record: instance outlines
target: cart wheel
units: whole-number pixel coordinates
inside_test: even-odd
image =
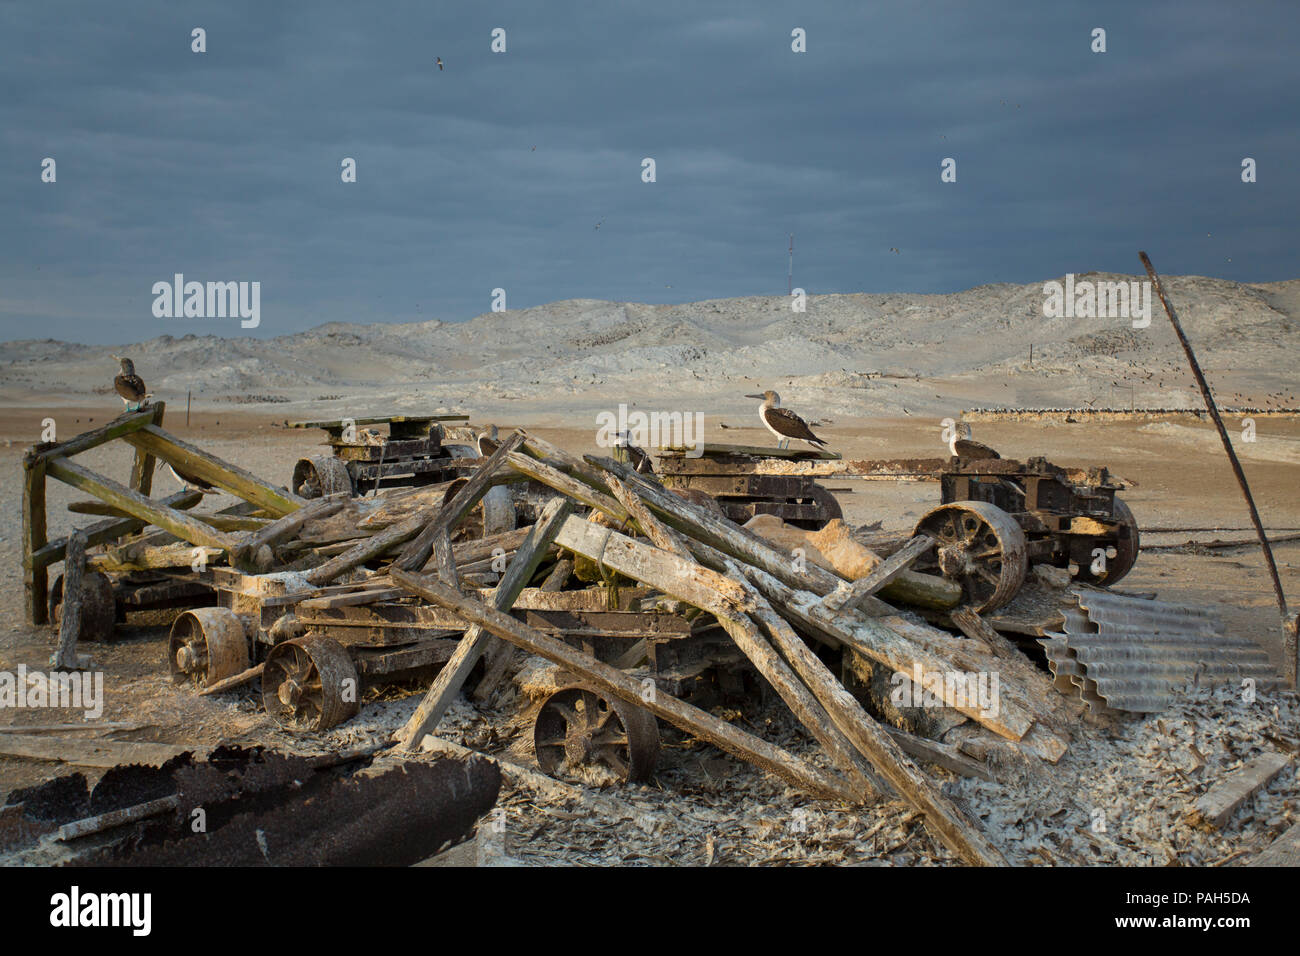
[[[274,645],[268,655],[262,677],[262,693],[265,709],[281,726],[291,730],[320,731],[328,729],[356,715],[359,710],[359,682],[353,661],[342,645],[330,638],[310,634]]]
[[[331,456],[315,456],[299,460],[295,465],[291,486],[295,493],[304,498],[313,499],[339,493],[352,493],[352,484],[346,465],[338,458]]]
[[[967,604],[977,611],[991,610],[1003,606],[1012,600],[1024,582],[1027,568],[1026,540],[1022,529],[1010,515],[988,502],[963,501],[942,505],[931,510],[918,521],[914,534],[926,533],[935,539],[938,568],[944,577],[961,584]]]
[[[176,618],[169,635],[168,652],[173,682],[178,684],[192,682],[203,688],[249,668],[249,645],[242,621],[232,610],[221,607],[189,609]]]
[[[656,718],[647,711],[615,697],[605,697],[587,685],[575,685],[553,692],[542,705],[534,722],[534,744],[539,765],[545,773],[556,775],[566,768],[570,772],[589,766],[603,766],[615,774],[619,782],[646,781],[654,771],[659,749],[659,733]]]
[[[1140,550],[1140,534],[1136,520],[1128,506],[1121,499],[1115,497],[1113,513],[1121,528],[1117,540],[1110,542],[1098,539],[1096,545],[1107,549],[1106,569],[1100,574],[1093,574],[1090,563],[1079,563],[1075,578],[1086,583],[1109,586],[1123,578],[1134,566]],[[1115,549],[1115,556],[1109,556],[1110,548]]]
[[[96,571],[86,571],[83,575],[83,588],[80,631],[77,642],[90,642],[109,641],[113,638],[117,609],[112,581],[104,574]],[[64,576],[59,574],[48,594],[48,620],[57,630],[61,623]]]

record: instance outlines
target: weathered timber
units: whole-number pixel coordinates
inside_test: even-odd
[[[113,480],[99,475],[66,459],[50,458],[45,461],[45,467],[50,476],[105,500],[137,518],[163,529],[192,544],[228,552],[236,546],[237,539],[217,530],[185,513],[162,505]]]
[[[82,623],[82,600],[84,593],[83,585],[86,568],[86,539],[84,533],[77,531],[70,535],[65,559],[60,624],[59,644],[55,657],[54,666],[56,670],[71,671],[78,668],[76,646]]]
[[[758,609],[755,614],[765,625],[772,639],[824,707],[831,720],[848,741],[873,766],[872,779],[883,777],[894,790],[925,815],[926,821],[941,841],[968,862],[980,865],[1004,865],[1006,861],[966,815],[946,798],[912,762],[902,749],[843,686],[820,659],[750,583]],[[735,577],[744,579],[743,570],[733,561],[727,561]]]
[[[151,406],[142,410],[126,413],[98,428],[81,434],[64,443],[45,443],[36,445],[28,451],[28,456],[37,459],[47,459],[53,457],[71,457],[95,447],[126,435],[153,424],[155,417],[155,408]]]
[[[602,527],[578,517],[572,517],[564,523],[556,539],[556,543],[630,578],[644,583],[709,612],[733,615],[746,613],[752,609],[746,592],[739,583],[701,565],[633,539],[610,528]]]
[[[241,566],[253,566],[262,547],[269,548],[299,531],[308,521],[325,518],[341,510],[348,501],[348,495],[342,493],[313,500],[246,536],[232,555],[232,563]],[[265,567],[254,567],[258,571],[270,570]]]
[[[46,470],[45,459],[28,454],[24,459],[22,518],[22,563],[24,579],[26,618],[33,626],[46,624],[48,610],[48,562],[38,556],[47,549],[47,541],[45,485]]]
[[[171,464],[179,470],[227,491],[244,500],[256,504],[275,517],[286,515],[305,505],[306,501],[288,490],[277,488],[246,471],[175,437],[156,426],[151,424],[122,437],[129,443]]]
[[[139,764],[159,766],[176,755],[194,749],[190,746],[141,742],[127,742],[79,739],[55,739],[17,734],[2,734],[0,738],[0,754],[98,768],[111,768],[123,764]]]
[[[146,497],[150,496],[152,488],[152,482],[156,465],[156,458],[145,449],[136,448],[129,483],[130,487]],[[148,407],[154,414],[149,424],[156,426],[161,426],[165,409],[165,403],[159,402]]]
[[[918,534],[906,546],[886,559],[866,576],[846,586],[842,586],[825,597],[822,602],[828,610],[837,611],[841,609],[858,607],[867,596],[873,595],[892,582],[916,560],[933,546],[934,540],[927,535]]]
[[[422,568],[430,556],[438,536],[451,530],[464,518],[493,486],[492,479],[506,459],[523,441],[523,434],[517,431],[505,439],[502,443],[484,462],[469,479],[442,508],[430,524],[419,533],[406,547],[394,562],[394,566],[406,570],[416,570]]]
[[[1241,805],[1290,766],[1292,757],[1279,753],[1264,753],[1250,761],[1213,785],[1195,804],[1194,815],[1202,823],[1221,830]]]
[[[310,598],[299,603],[298,608],[302,610],[322,610],[379,603],[404,597],[406,593],[403,589],[390,586],[377,586],[335,594]]]
[[[998,782],[986,766],[964,755],[954,746],[941,742],[919,737],[897,728],[886,727],[887,731],[903,751],[918,759],[966,777],[982,779],[988,782]]]
[[[461,594],[432,578],[394,572],[419,596],[448,608],[500,638],[526,651],[543,657],[579,676],[599,691],[618,697],[655,715],[819,797],[852,802],[857,798],[855,792],[841,780],[814,767],[770,743],[743,731],[710,714],[663,693],[644,695],[641,681],[522,623],[507,614]]]
[[[474,699],[480,702],[488,702],[506,678],[516,655],[516,650],[513,645],[503,641],[496,641],[487,653],[485,674],[473,694]],[[573,561],[568,558],[561,558],[556,564],[541,586],[540,591],[546,593],[559,593],[572,573]],[[518,605],[518,595],[514,603]],[[440,574],[440,579],[447,580]],[[454,578],[450,583],[455,583]]]
[[[139,532],[149,523],[133,516],[93,523],[82,529],[86,535],[88,548]],[[200,492],[187,489],[157,500],[157,505],[177,510],[187,510],[202,501],[203,496]],[[34,559],[45,567],[64,559],[67,538],[61,538],[47,544],[36,552]]]
[[[638,496],[624,485],[617,477],[610,475],[608,481],[610,487],[618,501],[626,508],[641,530],[655,546],[690,561],[695,560],[687,544],[680,534],[664,525],[651,513]]]
[[[442,669],[422,701],[398,735],[405,750],[415,749],[424,735],[433,730],[463,685],[470,672],[489,646],[490,633],[480,627],[469,627],[452,657]],[[519,548],[491,598],[499,611],[508,611],[521,591],[533,576],[560,528],[571,515],[572,503],[568,499],[558,498],[548,504],[526,540]],[[424,580],[413,573],[394,567],[390,572],[393,582],[421,594],[414,586]],[[453,594],[460,594],[453,586],[445,585]]]
[[[457,566],[454,558],[449,528],[443,524],[434,536],[432,552],[432,561],[436,568],[436,572],[440,580],[454,587],[458,587]]]
[[[1300,867],[1300,823],[1295,823],[1248,864],[1253,867]]]
[[[198,696],[206,696],[218,693],[246,684],[260,677],[265,667],[263,662],[241,672],[218,681],[204,688],[198,692]]]

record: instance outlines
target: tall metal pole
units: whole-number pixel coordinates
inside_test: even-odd
[[[789,257],[788,280],[788,295],[792,294],[793,253],[793,234],[789,234]]]
[[[1238,484],[1243,494],[1267,564],[1281,615],[1285,638],[1284,645],[1287,652],[1287,666],[1293,687],[1297,685],[1297,678],[1300,674],[1300,643],[1297,638],[1300,627],[1300,616],[1293,620],[1289,613],[1273,554],[1246,479],[1206,380],[1171,303],[1166,296],[1159,278],[1146,252],[1138,253],[1171,322],[1188,360],[1206,406],[1216,426]]]

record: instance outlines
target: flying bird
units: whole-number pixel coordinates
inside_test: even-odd
[[[120,362],[121,372],[114,378],[114,386],[117,393],[122,399],[128,412],[139,410],[143,404],[151,395],[147,393],[145,383],[136,373],[131,359],[113,355],[112,358]]]
[[[759,416],[765,426],[778,438],[778,449],[785,449],[791,440],[801,440],[816,448],[824,447],[827,443],[815,435],[804,420],[788,409],[780,407],[780,397],[775,391],[767,390],[761,394],[746,395],[745,397],[762,399],[763,402],[759,409]]]
[[[441,72],[444,68],[443,62],[440,57],[436,57],[436,65]]]

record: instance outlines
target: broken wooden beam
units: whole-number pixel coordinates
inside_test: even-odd
[[[876,593],[899,577],[916,560],[933,546],[934,539],[923,533],[912,538],[904,547],[887,558],[867,575],[849,584],[841,586],[827,595],[822,602],[829,611],[836,611],[847,608],[857,608],[867,597]]]
[[[206,524],[185,513],[161,504],[113,480],[97,474],[67,459],[55,457],[45,460],[45,468],[49,475],[112,504],[139,519],[163,529],[192,544],[228,552],[236,546],[237,539]]]
[[[231,464],[179,439],[152,423],[142,428],[123,435],[125,441],[172,465],[178,470],[226,491],[246,501],[254,503],[276,517],[289,514],[305,504],[306,500],[285,489],[275,487],[243,469]]]
[[[299,531],[309,521],[326,518],[342,509],[350,498],[346,492],[311,500],[298,509],[280,517],[244,537],[231,556],[231,563],[240,568],[257,573],[269,571],[274,562],[273,553],[267,561],[263,548],[271,550],[274,545]]]
[[[853,802],[857,795],[844,782],[777,747],[706,712],[662,692],[647,695],[641,681],[523,623],[508,614],[462,594],[432,578],[394,570],[393,577],[415,593],[527,651],[550,660],[591,684],[597,691],[611,694],[669,721],[680,728],[819,797]]]
[[[397,736],[405,750],[414,750],[423,737],[434,729],[462,687],[470,672],[489,646],[491,635],[481,627],[471,626],[465,633],[452,657],[440,671],[419,706]],[[521,591],[529,582],[564,522],[571,516],[572,502],[564,498],[558,498],[548,503],[542,515],[516,553],[491,598],[498,610],[508,611]],[[390,570],[390,577],[396,583],[412,591],[424,578],[396,567]],[[453,586],[444,584],[454,593],[459,594]]]
[[[61,671],[72,671],[78,669],[78,657],[76,648],[82,625],[82,601],[84,594],[84,578],[86,570],[86,535],[77,530],[70,535],[64,565],[60,619],[59,642],[54,661],[54,669]]]

